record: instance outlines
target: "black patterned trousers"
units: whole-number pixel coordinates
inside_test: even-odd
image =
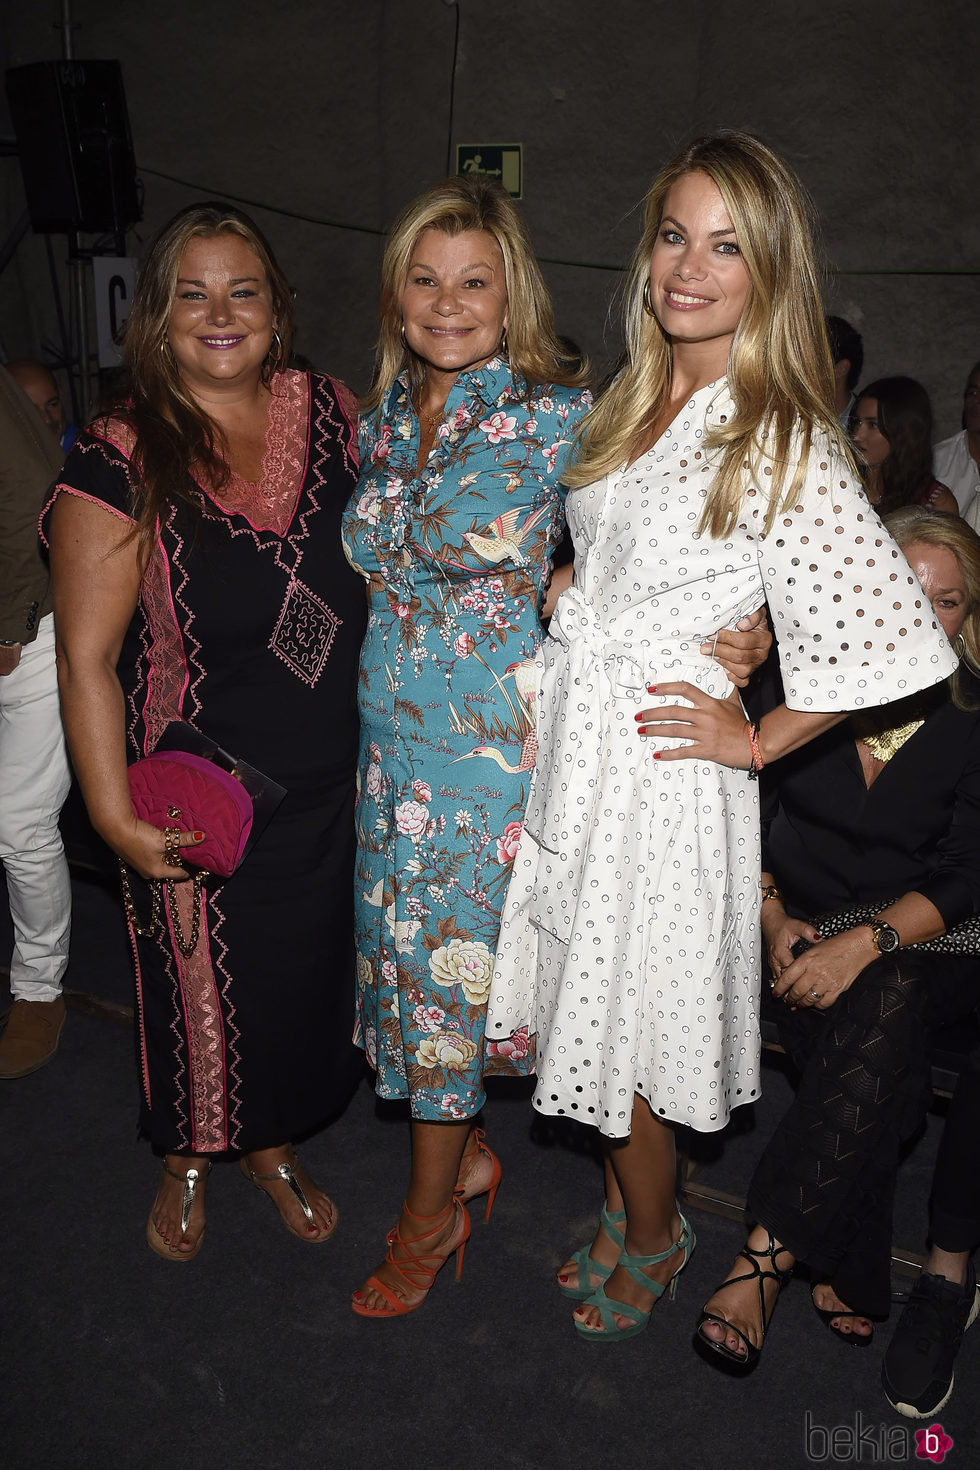
[[[850,1308],[876,1316],[887,1316],[890,1299],[890,1254],[894,1186],[902,1146],[920,1127],[930,1102],[930,1042],[938,1028],[967,1017],[980,1004],[980,959],[902,950],[872,963],[829,1010],[789,1009],[776,1001],[782,1041],[801,1073],[797,1094],[766,1148],[754,1174],[748,1196],[749,1211],[821,1279],[827,1279]],[[976,1056],[961,1076],[964,1097],[954,1099],[939,1155],[932,1209],[932,1233],[946,1250],[968,1249],[975,1243],[980,1212],[980,1069]],[[964,1238],[975,1231],[967,1245],[946,1244]]]

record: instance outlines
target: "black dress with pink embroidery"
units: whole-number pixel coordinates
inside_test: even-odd
[[[227,880],[208,878],[201,938],[193,955],[183,958],[163,918],[150,938],[132,937],[135,957],[142,1130],[161,1149],[205,1154],[276,1146],[316,1127],[343,1105],[356,1073],[353,1031],[353,798],[358,739],[354,683],[367,612],[363,583],[344,557],[339,519],[357,479],[357,408],[348,390],[322,376],[287,372],[275,377],[262,479],[254,484],[233,476],[217,500],[205,494],[197,523],[184,505],[173,507],[160,529],[117,669],[125,695],[130,760],[148,754],[172,719],[189,722],[284,787],[288,794],[236,873]],[[113,418],[78,436],[55,491],[80,495],[130,520],[132,430]],[[134,899],[143,921],[150,912],[150,889],[133,874]],[[186,934],[191,916],[191,884],[176,885]]]

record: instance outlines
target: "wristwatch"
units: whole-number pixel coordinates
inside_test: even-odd
[[[899,933],[882,919],[873,919],[869,922],[875,947],[880,955],[890,954],[902,946]]]

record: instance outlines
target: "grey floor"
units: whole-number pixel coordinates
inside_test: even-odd
[[[695,1211],[698,1247],[674,1303],[660,1303],[648,1332],[622,1345],[580,1342],[552,1282],[552,1269],[592,1230],[601,1184],[588,1131],[547,1126],[529,1108],[526,1089],[497,1087],[486,1121],[505,1174],[492,1221],[476,1216],[460,1285],[444,1271],[422,1311],[393,1322],[362,1321],[349,1310],[348,1295],[376,1262],[405,1187],[405,1121],[378,1107],[366,1082],[339,1123],[304,1146],[304,1161],[337,1200],[342,1221],[332,1242],[313,1248],[287,1235],[270,1203],[228,1164],[217,1165],[209,1187],[207,1241],[195,1262],[177,1267],[155,1258],[142,1238],[157,1166],[137,1136],[132,1034],[126,1027],[73,1010],[55,1063],[29,1077],[0,1085],[0,1118],[3,1242],[0,1248],[0,1465],[5,1470],[249,1470],[253,1469],[439,1470],[446,1465],[582,1470],[593,1466],[794,1467],[820,1461],[916,1464],[914,1426],[892,1412],[877,1384],[886,1327],[867,1351],[846,1349],[814,1318],[803,1281],[793,1281],[779,1304],[762,1364],[746,1380],[729,1376],[695,1353],[690,1340],[700,1304],[725,1273],[744,1233],[740,1225]],[[77,880],[71,987],[128,1004],[128,960],[118,905],[110,887]],[[739,1194],[788,1093],[788,1080],[770,1067],[764,1099],[709,1148],[701,1177]],[[963,1348],[954,1398],[938,1418],[954,1442],[951,1465],[980,1464],[980,1433],[975,1406],[980,1328]],[[931,1161],[940,1120],[936,1117],[902,1171],[895,1235],[921,1250]]]

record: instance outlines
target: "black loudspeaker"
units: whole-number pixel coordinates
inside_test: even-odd
[[[6,88],[16,137],[27,202],[34,231],[51,233],[76,231],[120,233],[141,218],[134,157],[121,69],[117,61],[71,61],[42,62],[6,70]]]

